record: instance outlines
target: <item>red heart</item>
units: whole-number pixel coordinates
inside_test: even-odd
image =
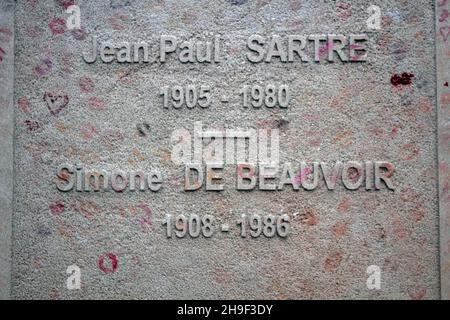
[[[45,92],[44,97],[45,98],[43,98],[46,103],[49,110],[52,115],[57,115],[68,105],[69,101],[68,95],[66,94],[55,94],[47,92]]]

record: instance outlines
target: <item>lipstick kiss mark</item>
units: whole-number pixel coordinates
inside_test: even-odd
[[[118,260],[116,255],[112,253],[107,253],[107,254],[100,256],[99,260],[98,261],[98,266],[102,272],[103,271],[105,273],[113,273],[116,271],[118,263]],[[110,268],[106,266],[105,265],[105,257],[107,257],[110,262],[111,266]]]
[[[52,32],[53,35],[57,35],[62,34],[65,32],[65,21],[62,19],[54,17],[48,24],[48,26]]]

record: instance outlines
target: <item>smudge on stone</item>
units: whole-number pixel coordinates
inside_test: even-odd
[[[310,226],[314,226],[318,224],[318,219],[315,214],[314,210],[311,208],[307,208],[302,212],[301,212],[299,216],[300,218],[300,223],[303,224]]]
[[[48,24],[48,28],[49,27],[53,35],[59,35],[64,33],[65,31],[65,22],[63,19],[54,17]]]
[[[411,215],[415,223],[416,222],[420,222],[425,216],[426,211],[423,205],[419,203],[415,205],[415,208],[411,210]]]
[[[26,126],[29,132],[33,132],[39,130],[41,127],[40,123],[38,121],[34,120],[25,120],[24,123]]]
[[[51,213],[51,214],[55,215],[59,215],[63,213],[65,209],[65,205],[61,202],[60,201],[50,204],[49,208]]]
[[[339,204],[337,209],[339,213],[345,213],[349,210],[350,204],[350,200],[348,198],[344,198]]]
[[[346,222],[338,222],[332,226],[332,231],[335,236],[343,236],[346,234],[347,230],[347,225],[344,223]]]
[[[232,4],[230,5],[242,5],[248,2],[248,0],[230,0],[228,1]]]
[[[329,255],[325,260],[325,262],[324,267],[326,271],[332,271],[336,269],[340,266],[341,263],[343,258],[343,254],[340,252],[336,252],[336,253]]]
[[[88,104],[89,108],[93,109],[94,110],[104,110],[107,108],[103,99],[99,97],[91,97],[90,99],[89,97]]]
[[[34,71],[36,75],[41,76],[45,76],[51,73],[53,65],[52,61],[50,59],[46,58],[44,59],[43,59],[39,65],[35,66]]]
[[[140,224],[143,231],[151,230],[152,226],[152,211],[150,207],[144,203],[141,203],[139,206],[140,209],[143,210],[143,214],[140,219]]]
[[[81,77],[79,81],[79,86],[82,92],[88,93],[93,91],[94,87],[94,82],[91,78],[87,77]]]
[[[85,29],[81,28],[82,29],[74,29],[70,32],[74,39],[81,41],[86,39],[87,35],[87,31],[86,33]]]
[[[64,7],[62,8],[66,9],[71,6],[74,5],[75,5],[75,0],[57,0],[58,5]]]
[[[415,291],[410,290],[408,294],[412,300],[421,300],[426,296],[427,290],[424,288],[420,288],[422,289],[413,290]]]
[[[313,169],[309,167],[305,168],[299,173],[299,174],[294,177],[294,182],[299,185],[300,185],[307,180],[309,176],[313,171]]]
[[[150,132],[150,128],[151,128],[149,124],[145,122],[141,124],[138,124],[136,127],[136,128],[140,137],[145,137]]]
[[[29,113],[31,109],[31,105],[26,97],[22,97],[18,99],[18,106],[21,111],[25,113]]]
[[[402,158],[407,161],[416,159],[418,156],[420,152],[420,149],[413,143],[409,143],[402,146],[401,149]]]

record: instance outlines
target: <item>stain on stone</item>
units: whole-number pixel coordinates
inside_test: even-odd
[[[347,230],[347,225],[343,222],[337,222],[336,224],[332,226],[332,231],[335,236],[343,236],[346,234]]]
[[[65,205],[61,202],[57,201],[59,202],[57,202],[50,204],[49,208],[51,213],[54,215],[59,215],[64,212],[65,209]]]
[[[391,84],[395,86],[404,85],[410,85],[412,82],[412,78],[414,78],[414,75],[410,73],[405,72],[401,74],[402,75],[396,74],[392,75],[391,80]]]
[[[232,5],[242,5],[248,2],[248,0],[229,0]]]
[[[48,227],[44,226],[40,226],[37,231],[38,234],[42,236],[49,236],[53,233],[51,231]]]
[[[94,82],[91,78],[87,77],[81,77],[79,81],[79,85],[82,92],[87,92],[85,93],[92,92],[94,88]]]
[[[424,206],[420,203],[419,202],[413,210],[412,208],[411,215],[411,216],[415,223],[416,222],[420,222],[425,216],[426,212]]]
[[[348,198],[344,198],[339,204],[337,208],[338,212],[341,213],[345,213],[349,210],[350,206],[350,200]]]
[[[18,106],[21,111],[25,113],[26,113],[30,112],[31,106],[31,105],[27,98],[25,97],[20,97],[18,100]]]
[[[383,242],[386,238],[386,231],[381,224],[379,224],[379,223],[375,225],[376,232],[377,236],[377,241],[379,242]]]
[[[335,253],[327,257],[325,261],[324,267],[326,271],[332,271],[338,268],[340,265],[342,261],[343,256],[342,253],[338,252]]]
[[[88,105],[91,109],[98,110],[104,110],[106,107],[105,103],[103,99],[99,97],[90,97],[88,101]]]
[[[427,292],[425,288],[421,288],[416,291],[409,291],[409,295],[412,300],[421,300],[426,296],[426,292]]]
[[[139,124],[136,127],[138,131],[139,136],[144,137],[146,137],[150,130],[150,125],[148,123],[144,122],[145,123]]]
[[[280,119],[277,123],[277,128],[281,129],[282,130],[287,128],[290,122],[288,120],[281,118],[283,119]]]
[[[114,9],[117,9],[132,5],[130,0],[110,0],[110,7]]]
[[[5,54],[7,53],[0,47],[0,62],[2,62]]]
[[[39,122],[35,120],[25,120],[24,123],[26,126],[29,132],[33,132],[36,131],[41,128],[41,126]]]
[[[401,148],[401,152],[403,159],[407,161],[416,159],[418,156],[420,152],[420,150],[418,146],[416,144],[412,143],[410,143],[403,145]]]
[[[66,9],[71,6],[74,5],[75,5],[75,0],[56,0],[57,4],[62,7],[64,7],[64,9]]]
[[[62,34],[65,32],[65,22],[63,19],[54,17],[48,24],[48,26],[52,32],[53,35],[57,35]]]
[[[81,29],[77,29],[71,30],[71,35],[77,40],[82,41],[80,40],[85,40],[87,36],[87,32],[82,28]]]
[[[310,208],[306,208],[301,214],[300,212],[300,220],[301,224],[305,224],[311,226],[317,225],[318,221],[318,220],[314,213],[314,210]]]
[[[152,228],[152,211],[150,207],[144,203],[139,204],[139,208],[143,211],[143,215],[141,217],[140,221],[141,227],[143,231],[146,231]]]
[[[34,71],[38,76],[44,76],[49,74],[50,72],[51,74],[53,64],[51,60],[47,58],[46,58],[42,60],[40,64],[35,66]]]

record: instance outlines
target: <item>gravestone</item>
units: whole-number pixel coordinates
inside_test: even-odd
[[[211,1],[131,0],[92,1],[82,0],[39,0],[2,3],[0,33],[2,160],[1,265],[0,294],[15,299],[342,299],[436,299],[449,297],[449,147],[448,124],[450,96],[448,70],[449,5],[446,1],[349,1],[215,0]]]

